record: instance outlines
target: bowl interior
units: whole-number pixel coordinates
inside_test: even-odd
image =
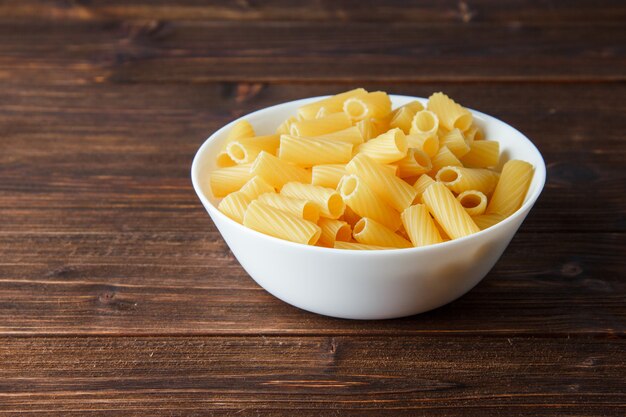
[[[470,109],[478,126],[483,128],[486,139],[500,141],[501,160],[500,165],[511,159],[520,159],[532,163],[536,170],[523,206],[532,205],[541,192],[545,182],[546,170],[544,161],[540,153],[531,141],[513,127],[495,118],[480,112]],[[222,147],[228,132],[236,120],[217,131],[207,139],[197,152],[192,165],[192,181],[197,194],[207,209],[211,209],[212,215],[224,215],[216,209],[219,199],[214,197],[210,189],[209,180],[210,172],[217,168],[216,161],[216,156]],[[285,103],[262,109],[242,117],[249,121],[259,135],[274,133],[279,124],[289,117],[296,114],[297,108],[309,102],[318,100],[325,97],[315,97]],[[424,103],[428,100],[424,98],[396,95],[390,95],[394,107],[400,106],[414,100]],[[229,221],[231,220],[224,216]]]

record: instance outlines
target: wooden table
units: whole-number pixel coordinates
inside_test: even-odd
[[[0,4],[0,415],[181,415],[520,416],[524,415],[623,416],[626,412],[626,220],[626,116],[626,5],[623,1],[513,2],[482,1],[402,2],[351,2],[225,1],[72,1],[2,0]],[[358,86],[421,97],[442,89],[465,104],[505,120],[528,135],[542,151],[548,166],[548,182],[542,197],[496,267],[477,288],[456,302],[428,313],[399,320],[368,322],[338,320],[303,312],[272,297],[253,282],[234,259],[193,192],[188,174],[194,152],[209,134],[227,122],[250,111],[293,99],[337,92]]]

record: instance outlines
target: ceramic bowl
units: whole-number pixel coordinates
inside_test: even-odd
[[[500,141],[502,162],[511,159],[522,159],[534,165],[535,173],[524,203],[518,211],[498,224],[473,235],[431,246],[406,249],[365,251],[332,249],[298,244],[268,236],[244,227],[222,214],[217,208],[219,200],[212,196],[209,185],[209,175],[216,167],[215,160],[234,121],[223,127],[210,136],[199,149],[192,164],[191,175],[194,188],[206,210],[234,255],[252,279],[271,294],[287,303],[308,311],[334,317],[354,319],[386,319],[412,315],[430,310],[449,303],[466,293],[485,277],[499,259],[539,196],[545,184],[546,168],[542,156],[530,140],[513,127],[495,118],[473,110],[474,121],[484,130],[487,139]],[[316,97],[284,103],[260,110],[243,117],[250,122],[259,134],[271,134],[282,121],[295,114],[297,107],[324,97]],[[427,99],[407,96],[391,95],[394,108],[415,99],[425,103]]]

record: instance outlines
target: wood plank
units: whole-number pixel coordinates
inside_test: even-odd
[[[626,284],[622,278],[626,263],[622,255],[626,249],[626,237],[622,234],[518,234],[494,269],[478,287],[455,302],[432,312],[400,320],[369,322],[332,319],[304,312],[277,300],[257,286],[241,268],[217,233],[142,234],[118,233],[35,234],[0,233],[0,334],[93,334],[97,335],[202,334],[305,334],[344,335],[393,334],[438,335],[443,334],[511,336],[515,335],[620,337],[626,335]]]
[[[168,22],[140,21],[118,23],[66,22],[62,25],[44,22],[22,23],[5,22],[0,27],[0,82],[79,84],[90,82],[167,82],[200,83],[215,81],[323,82],[364,80],[405,82],[478,81],[622,81],[626,78],[622,69],[626,63],[623,50],[626,39],[621,23],[592,24],[583,22],[543,23],[479,23],[469,26],[450,23],[427,24],[408,22],[381,25],[376,22],[357,22],[349,25],[335,21],[313,22],[284,22],[174,21]]]
[[[189,167],[196,149],[211,132],[232,119],[257,109],[293,99],[342,91],[357,85],[309,85],[217,84],[202,85],[86,85],[71,88],[3,85],[0,100],[0,214],[0,231],[41,233],[108,232],[187,232],[213,229],[190,186]],[[624,85],[582,84],[547,85],[537,88],[513,84],[365,84],[367,88],[420,96],[442,90],[466,104],[509,122],[531,138],[543,153],[548,166],[548,182],[545,191],[524,226],[523,231],[549,233],[567,231],[611,232],[626,230],[623,214],[626,203],[622,191],[626,179],[623,169],[626,147],[621,132],[626,131]]]
[[[535,415],[623,416],[625,401],[626,343],[622,340],[611,341],[560,339],[526,339],[402,337],[392,338],[309,337],[303,338],[217,338],[187,337],[175,338],[151,337],[144,338],[3,338],[0,344],[0,413],[84,415],[177,415],[181,414],[210,415],[276,416],[297,411],[298,415],[311,416],[323,414],[401,416],[436,416],[465,415],[470,416]]]
[[[573,0],[566,3],[535,0],[516,0],[504,2],[489,0],[474,0],[470,2],[449,0],[430,2],[414,0],[388,0],[384,2],[368,0],[350,1],[321,0],[314,2],[295,2],[287,0],[273,0],[260,2],[219,0],[208,2],[197,0],[179,0],[175,2],[167,0],[95,0],[77,2],[68,0],[43,1],[37,0],[2,0],[0,4],[0,19],[42,19],[91,21],[104,20],[145,19],[184,20],[290,20],[391,21],[406,21],[426,23],[443,21],[447,22],[522,21],[526,22],[547,21],[609,21],[620,22],[626,17],[626,9],[623,2],[615,0],[589,1]]]

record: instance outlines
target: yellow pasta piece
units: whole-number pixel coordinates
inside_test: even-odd
[[[348,115],[353,120],[359,121],[368,118],[381,118],[387,116],[391,111],[391,101],[388,95],[384,92],[380,91],[376,91],[363,96],[349,98],[344,102],[343,109],[344,113]]]
[[[347,206],[351,208],[353,212],[362,217],[369,217],[383,224],[393,230],[397,230],[401,223],[399,212],[396,211],[374,192],[364,180],[355,175],[348,175],[343,178],[338,187],[339,191]]]
[[[322,164],[329,164],[346,163],[351,159],[353,144],[334,140],[311,138],[297,137],[289,135],[281,135],[278,155],[280,159],[297,165],[303,167],[309,167]]]
[[[464,137],[468,145],[475,141],[476,140],[484,140],[484,133],[481,129],[474,125],[472,125],[468,130],[464,132]]]
[[[483,214],[485,212],[487,205],[487,198],[485,194],[479,191],[475,190],[467,190],[458,195],[457,199],[469,215],[473,217]]]
[[[414,177],[431,171],[432,167],[431,161],[427,154],[421,150],[414,148],[409,148],[406,157],[395,163],[398,168],[398,177],[405,178]]]
[[[252,177],[250,164],[245,164],[213,170],[210,175],[210,184],[213,195],[218,198],[223,197],[232,192],[237,191]]]
[[[499,142],[482,140],[480,141],[475,141],[470,144],[470,151],[460,159],[465,166],[473,168],[483,168],[494,167],[498,165],[500,152],[499,147]]]
[[[315,185],[330,188],[336,188],[339,183],[341,179],[346,173],[345,164],[328,164],[326,165],[317,165],[312,167],[312,184]]]
[[[350,225],[344,221],[325,218],[320,218],[318,224],[321,229],[321,234],[317,244],[318,246],[333,247],[336,241],[341,241],[350,242],[352,235],[352,231]]]
[[[232,160],[238,164],[252,163],[261,151],[265,151],[274,154],[278,148],[280,141],[280,136],[276,134],[274,135],[259,136],[244,138],[234,139],[227,145],[226,149],[229,156]]]
[[[254,130],[250,123],[246,120],[242,119],[235,123],[229,132],[222,150],[218,153],[217,162],[218,167],[226,167],[233,166],[237,163],[228,155],[227,148],[228,144],[233,140],[255,136]]]
[[[435,135],[430,136],[421,134],[410,134],[406,136],[407,142],[409,148],[415,148],[420,150],[426,153],[430,158],[434,157],[437,153],[440,145],[438,137]]]
[[[466,142],[462,132],[456,128],[446,133],[440,138],[440,145],[445,146],[458,158],[460,158],[467,154],[470,150],[469,146]]]
[[[401,217],[404,227],[413,245],[417,247],[430,245],[442,242],[440,234],[425,205],[421,204],[417,204],[407,208],[402,212]]]
[[[421,196],[428,186],[436,182],[429,175],[423,174],[417,179],[413,185],[413,187],[417,192],[414,202],[421,202]]]
[[[313,245],[317,242],[321,234],[321,228],[314,223],[300,218],[292,214],[267,205],[256,200],[250,203],[245,213],[243,223],[246,227],[265,234],[282,239],[298,243]]]
[[[465,168],[460,166],[444,166],[436,173],[436,180],[442,183],[454,192],[458,194],[470,190],[476,190],[488,195],[492,193],[498,181],[499,173],[486,169]]]
[[[373,245],[361,244],[363,243],[350,242],[336,241],[334,245],[334,249],[355,250],[389,250],[394,248]]]
[[[242,224],[243,220],[244,214],[247,208],[251,201],[252,200],[240,191],[229,194],[219,202],[218,209],[227,216],[237,222]]]
[[[397,234],[392,230],[370,218],[364,217],[356,223],[353,232],[354,238],[360,243],[364,244],[388,247],[403,248],[409,248],[413,246],[410,242]]]
[[[399,128],[406,134],[408,134],[411,128],[411,124],[415,113],[411,108],[407,107],[402,107],[393,113],[393,117],[391,119],[389,123],[389,128]]]
[[[340,194],[333,189],[318,186],[310,184],[305,184],[297,182],[292,182],[284,185],[281,191],[282,195],[311,201],[318,207],[321,217],[325,217],[333,219],[339,218],[343,213],[345,208],[345,204]]]
[[[352,90],[329,97],[300,107],[297,112],[301,119],[314,119],[322,107],[327,114],[338,112],[342,112],[345,100],[352,97],[357,97],[364,96],[368,93],[365,89],[360,88]]]
[[[393,111],[393,115],[402,109],[406,109],[404,108],[411,110],[413,114],[414,114],[420,111],[424,110],[424,106],[419,101],[415,100],[399,107]]]
[[[296,121],[290,125],[290,134],[294,136],[301,136],[310,137],[322,135],[346,129],[352,126],[352,123],[349,117],[343,113],[334,113],[318,119]]]
[[[288,163],[266,152],[262,151],[257,157],[252,165],[251,171],[252,175],[257,175],[263,178],[269,184],[279,190],[286,182],[295,181],[306,183],[310,183],[310,172],[304,169]]]
[[[357,126],[353,126],[336,132],[329,133],[324,135],[318,136],[315,138],[333,140],[350,143],[354,145],[358,145],[364,142],[361,132]]]
[[[280,194],[272,193],[266,193],[258,196],[258,201],[269,206],[285,211],[304,219],[312,222],[317,223],[319,219],[319,209],[315,203],[307,200],[289,197]]]
[[[439,128],[439,120],[436,114],[428,110],[423,110],[415,114],[411,124],[410,133],[419,135],[428,136],[436,136]]]
[[[488,214],[484,214],[472,217],[477,226],[482,230],[486,229],[500,222],[506,218],[506,217],[498,213],[492,213]]]
[[[427,108],[438,116],[441,124],[450,131],[457,127],[462,131],[466,130],[472,125],[473,118],[471,113],[446,95],[440,92],[430,95],[427,105]]]
[[[262,194],[267,193],[272,193],[276,190],[269,184],[260,176],[254,176],[242,186],[239,192],[245,195],[251,200],[255,199]]]
[[[406,156],[408,148],[406,137],[400,129],[395,128],[377,137],[366,142],[359,146],[358,152],[368,156],[377,162],[382,164],[386,164],[398,161]]]
[[[380,165],[364,154],[357,154],[346,166],[346,171],[356,175],[363,180],[381,197],[392,207],[400,211],[411,205],[417,193],[415,189],[410,185],[394,175]]]
[[[325,107],[321,107],[316,114],[315,119],[319,119],[331,114]]]
[[[446,146],[441,146],[437,154],[431,159],[432,167],[430,174],[434,176],[442,168],[448,166],[462,166],[462,164],[459,160]]]
[[[353,211],[347,204],[343,215],[343,216],[340,217],[345,221],[352,227],[360,220],[361,216],[360,216]]]
[[[530,185],[533,175],[533,167],[530,163],[519,160],[510,160],[504,164],[500,178],[497,184],[487,208],[487,213],[498,213],[508,217],[520,208]],[[474,142],[478,144],[483,142]]]
[[[292,116],[290,117],[280,124],[276,131],[276,134],[289,134],[291,129],[291,125],[297,121],[296,117]]]
[[[465,210],[447,187],[440,183],[435,182],[426,189],[422,195],[422,199],[439,224],[450,238],[455,239],[470,235],[479,231],[479,229]]]

